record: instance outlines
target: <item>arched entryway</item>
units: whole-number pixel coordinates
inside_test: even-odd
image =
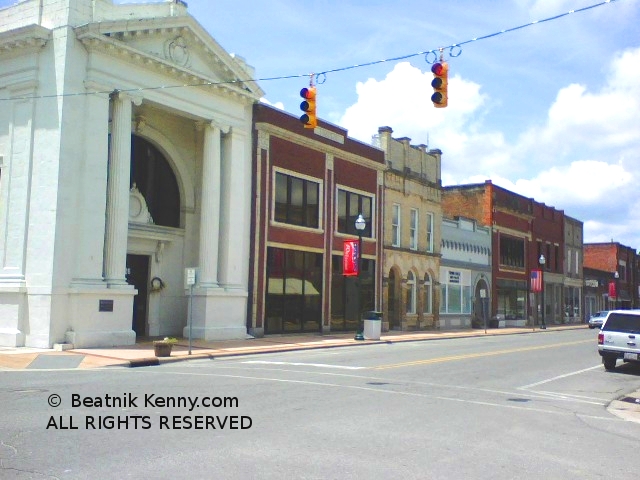
[[[155,251],[153,226],[179,228],[181,224],[181,216],[180,193],[175,173],[163,153],[151,142],[137,135],[132,135],[132,148],[130,178],[130,186],[147,209],[150,217],[145,222],[149,230],[146,234],[151,242],[150,251],[137,249],[127,251],[127,280],[138,292],[134,298],[132,318],[132,328],[138,338],[149,334],[150,279],[152,266],[152,261],[160,259]],[[138,213],[131,211],[134,206],[130,205],[130,220],[135,222],[131,217]]]

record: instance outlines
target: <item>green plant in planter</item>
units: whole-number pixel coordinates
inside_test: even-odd
[[[171,337],[166,337],[162,340],[157,340],[153,342],[155,355],[158,357],[167,357],[171,355],[172,346],[178,342],[177,338]]]

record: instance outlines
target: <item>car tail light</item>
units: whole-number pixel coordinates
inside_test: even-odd
[[[598,345],[603,345],[604,343],[604,335],[603,333],[599,333],[598,336]]]

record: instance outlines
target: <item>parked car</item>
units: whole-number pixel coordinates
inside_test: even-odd
[[[600,331],[598,335],[598,351],[601,357],[605,370],[613,370],[616,366],[617,359],[621,359],[625,362],[635,362],[640,364],[640,310],[614,310],[608,312]]]
[[[602,327],[603,322],[608,313],[608,311],[599,311],[592,315],[589,320],[588,323],[589,328],[592,329],[598,327],[598,328]]]

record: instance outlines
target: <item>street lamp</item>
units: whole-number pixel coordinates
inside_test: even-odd
[[[546,262],[546,258],[541,254],[538,260],[542,271],[541,273],[542,277],[541,282],[541,299],[542,303],[541,320],[541,324],[540,329],[546,329],[545,316],[545,301],[544,292],[545,288],[544,281],[544,267]]]
[[[614,309],[616,309],[619,307],[617,306],[619,295],[619,273],[617,270],[614,272],[615,284],[615,293],[616,295],[614,301]]]
[[[361,310],[362,292],[361,280],[362,260],[362,236],[363,232],[366,227],[366,221],[360,213],[355,221],[355,227],[358,234],[358,263],[357,286],[358,297],[357,298],[358,325],[358,329],[354,338],[356,340],[364,340],[363,331],[361,327],[361,320],[362,314]]]

